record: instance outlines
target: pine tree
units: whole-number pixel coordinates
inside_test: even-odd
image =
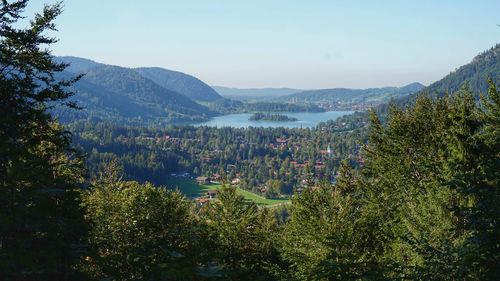
[[[353,172],[344,160],[335,186],[330,186],[325,183],[319,188],[308,188],[300,196],[296,196],[293,200],[290,219],[285,226],[281,242],[281,250],[283,257],[290,265],[291,274],[295,280],[358,280],[362,278],[369,278],[375,274],[370,257],[370,247],[371,241],[366,241],[364,226],[359,222],[361,208],[359,198],[359,192]]]
[[[377,250],[378,267],[384,269],[386,278],[396,278],[452,280],[461,279],[484,280],[489,272],[494,268],[498,258],[495,254],[493,240],[495,236],[497,209],[493,202],[498,202],[498,174],[492,168],[498,161],[498,154],[494,148],[499,143],[488,132],[494,132],[494,102],[489,101],[481,118],[479,109],[469,89],[465,86],[459,93],[435,99],[423,96],[419,97],[413,105],[404,110],[395,107],[391,108],[387,124],[383,126],[376,115],[372,115],[372,132],[367,148],[366,167],[363,172],[362,184],[364,201],[362,220],[372,225],[370,233]],[[490,96],[495,100],[495,90],[491,90]]]
[[[85,217],[90,229],[87,238],[88,248],[88,255],[80,265],[80,269],[92,278],[110,278],[116,280],[196,280],[198,238],[195,232],[195,221],[192,215],[191,202],[187,201],[179,192],[172,192],[160,187],[155,187],[149,183],[143,184],[130,181],[122,181],[116,166],[116,162],[112,162],[104,168],[100,176],[94,180],[90,189],[82,194]]]
[[[210,274],[222,280],[275,280],[276,276],[282,273],[278,254],[274,244],[277,227],[273,213],[266,209],[260,209],[253,203],[248,204],[241,195],[236,194],[236,188],[226,187],[217,192],[218,201],[212,201],[202,213],[201,218],[207,227],[207,248],[212,261],[216,266],[216,272]]]
[[[53,21],[61,12],[61,4],[45,6],[42,13],[36,15],[26,28],[19,28],[23,12],[28,2],[26,0],[0,2],[0,211],[0,269],[5,280],[40,279],[74,279],[72,265],[78,257],[75,248],[80,237],[79,211],[73,190],[82,179],[81,161],[75,151],[70,149],[71,135],[55,122],[48,110],[59,104],[76,107],[66,100],[73,93],[65,89],[79,78],[59,81],[55,75],[67,66],[53,62],[51,54],[48,47],[58,40],[46,35],[47,31],[56,30]]]

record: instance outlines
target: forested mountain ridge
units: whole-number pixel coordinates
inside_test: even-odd
[[[215,101],[223,98],[215,90],[199,79],[187,74],[158,67],[142,67],[133,69],[143,76],[153,81],[164,88],[177,92],[186,96],[194,100],[203,101]]]
[[[254,101],[260,101],[269,100],[278,97],[285,96],[296,93],[305,91],[301,89],[285,88],[237,88],[218,86],[212,86],[212,88],[225,98],[228,98],[243,101],[253,100]]]
[[[60,56],[58,57],[54,57],[54,61],[61,63],[62,62],[69,64],[65,71],[73,73],[84,73],[96,67],[105,65],[106,64],[99,63],[94,61],[90,59],[83,58],[71,56]]]
[[[181,94],[193,100],[206,101],[214,101],[223,98],[217,92],[208,85],[199,79],[191,75],[180,72],[158,67],[140,67],[129,69],[134,70],[144,77],[151,80],[157,84],[164,88]],[[75,73],[85,73],[99,66],[105,66],[106,64],[96,62],[92,60],[84,58],[69,56],[65,56],[61,57],[57,57],[56,60],[62,62],[68,63],[71,65],[65,70]]]
[[[401,106],[406,106],[413,103],[419,95],[429,95],[433,98],[447,94],[453,95],[466,85],[470,89],[477,101],[481,93],[485,93],[488,87],[488,79],[491,79],[494,84],[498,84],[500,80],[500,43],[493,47],[481,53],[472,59],[472,61],[459,67],[441,79],[420,90],[410,95],[396,99],[394,99],[394,103]],[[382,117],[386,116],[389,109],[389,104],[383,104],[376,107],[375,110],[383,115]]]
[[[487,80],[491,78],[494,82],[498,82],[500,79],[500,44],[497,45],[486,51],[485,51],[473,58],[471,62],[460,67],[443,78],[433,83],[421,91],[424,92],[438,94],[451,93],[451,94],[457,91],[467,83],[468,85],[474,93],[484,92],[487,90],[488,86]]]
[[[392,98],[396,98],[411,94],[424,88],[425,86],[419,83],[413,83],[402,87],[387,87],[379,88],[359,89],[337,88],[328,89],[308,90],[278,98],[279,101],[292,102],[311,102],[316,103],[320,102],[337,103],[348,103],[371,102],[387,102]]]
[[[180,121],[199,121],[204,120],[215,114],[204,106],[197,103],[186,96],[161,86],[132,69],[123,67],[101,64],[85,59],[70,57],[64,57],[56,59],[71,64],[62,75],[67,77],[84,74],[81,80],[74,84],[73,88],[76,94],[70,99],[87,110],[83,112],[66,111],[58,112],[60,119],[67,121],[73,121],[77,119],[96,118],[103,120],[112,120],[124,123],[158,122],[165,123]]]
[[[477,101],[481,93],[485,93],[488,86],[487,79],[491,79],[494,84],[500,83],[500,44],[498,44],[488,50],[481,53],[473,58],[471,62],[459,67],[441,79],[411,94],[401,97],[392,99],[393,103],[400,106],[407,106],[413,103],[421,95],[429,95],[433,97],[441,96],[447,94],[453,95],[463,87],[467,85]],[[380,115],[381,120],[386,120],[390,107],[389,103],[384,103],[372,108]],[[365,121],[363,124],[368,120],[368,114],[365,112],[361,112],[355,116],[352,116],[353,120],[361,118]],[[414,84],[406,85],[407,87],[415,89]],[[345,117],[349,123],[350,116]]]

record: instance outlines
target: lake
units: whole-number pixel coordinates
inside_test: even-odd
[[[199,126],[224,127],[234,127],[238,128],[255,127],[275,127],[298,128],[310,128],[315,127],[318,123],[336,119],[340,117],[354,113],[354,111],[328,111],[326,112],[315,113],[303,112],[287,112],[279,113],[290,117],[294,117],[298,119],[298,121],[292,122],[254,121],[250,121],[249,119],[252,113],[246,113],[232,114],[214,117],[209,121],[192,125]]]

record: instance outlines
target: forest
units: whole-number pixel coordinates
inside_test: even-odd
[[[257,112],[258,113],[254,113],[249,119],[249,120],[254,121],[276,121],[280,122],[287,121],[298,121],[298,119],[293,117],[290,117],[286,115],[282,114],[269,114]]]
[[[256,128],[241,129],[180,126],[130,126],[90,120],[63,125],[51,114],[56,107],[83,112],[70,98],[76,94],[70,86],[83,78],[79,75],[63,78],[58,76],[68,65],[54,60],[49,48],[57,39],[46,34],[55,30],[54,20],[62,13],[62,4],[48,5],[24,27],[20,27],[27,0],[0,2],[0,185],[0,280],[427,280],[497,280],[500,275],[500,230],[497,222],[500,215],[500,93],[496,77],[486,80],[487,90],[479,94],[466,85],[450,95],[418,95],[404,107],[393,103],[382,110],[356,114],[323,123],[312,129]],[[218,173],[230,180],[239,177],[243,188],[253,191],[253,187],[278,180],[282,189],[268,196],[290,196],[291,204],[277,207],[260,207],[246,200],[227,184],[217,192],[216,199],[201,205],[169,188],[167,174],[182,172],[208,176]]]

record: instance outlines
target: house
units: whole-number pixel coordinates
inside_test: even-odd
[[[200,206],[202,206],[208,204],[210,200],[209,198],[201,197],[200,198],[196,198],[195,200],[197,205]]]
[[[210,179],[207,177],[204,176],[200,176],[196,178],[196,181],[200,184],[208,184],[210,183]]]
[[[213,199],[211,198],[215,198],[217,194],[217,190],[210,190],[206,192],[208,193],[207,194],[208,198]]]
[[[231,184],[236,185],[240,183],[241,182],[240,178],[236,178],[232,180],[231,183]]]
[[[220,174],[216,173],[217,174],[213,174],[211,178],[212,181],[219,181],[223,178],[222,177]]]
[[[280,145],[286,145],[288,141],[286,139],[282,138],[276,138],[276,143]]]

